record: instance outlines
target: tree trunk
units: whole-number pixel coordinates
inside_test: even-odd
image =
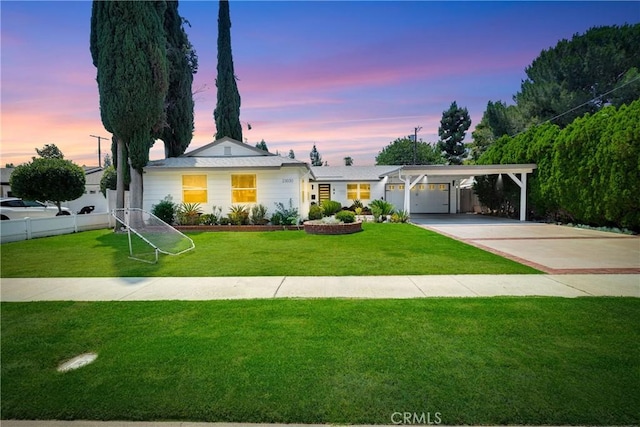
[[[124,154],[124,141],[114,135],[113,136],[116,140],[117,163],[116,168],[116,209],[124,209],[125,199],[125,189],[124,189],[126,160]],[[120,227],[119,223],[116,220],[114,231],[118,231]]]
[[[117,171],[116,192],[116,209],[124,209],[124,199],[125,191],[124,187],[125,175],[125,167],[127,167],[126,160],[124,154],[124,142],[117,138],[117,163],[116,167]]]
[[[143,180],[142,173],[131,166],[130,171],[131,176],[130,189],[130,208],[135,209],[142,209],[143,187]]]

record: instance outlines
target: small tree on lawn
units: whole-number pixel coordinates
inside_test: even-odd
[[[85,175],[83,169],[69,161],[58,158],[36,158],[32,162],[16,167],[10,179],[10,185],[14,194],[22,198],[29,200],[50,201],[55,203],[58,208],[58,212],[62,213],[61,206],[62,201],[74,200],[82,196],[85,190]]]

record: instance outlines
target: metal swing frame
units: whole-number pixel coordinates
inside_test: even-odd
[[[122,209],[112,209],[111,214],[117,222],[123,225],[127,232],[128,237],[129,251],[130,253],[129,258],[135,260],[151,264],[156,264],[159,259],[159,253],[173,256],[182,254],[194,249],[195,248],[195,244],[192,239],[182,233],[153,214],[138,208],[126,208]],[[189,241],[190,245],[188,248],[178,252],[172,252],[161,249],[155,244],[150,241],[135,229],[131,227],[128,220],[131,212],[137,212],[148,215],[161,223],[166,225],[172,229],[181,236]],[[154,249],[155,260],[151,261],[145,259],[134,257],[131,235],[132,232],[150,246]],[[122,212],[122,217],[118,217],[118,212]]]

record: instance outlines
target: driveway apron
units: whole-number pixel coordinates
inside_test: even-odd
[[[458,215],[415,215],[410,219],[414,224],[519,262],[551,274],[640,274],[640,237],[608,232],[551,224],[524,222],[470,214]]]

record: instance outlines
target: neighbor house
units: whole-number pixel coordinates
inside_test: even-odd
[[[302,219],[308,215],[310,205],[331,199],[349,207],[358,199],[366,206],[374,199],[383,199],[393,204],[396,209],[401,209],[411,213],[460,213],[460,188],[462,183],[478,175],[504,174],[511,177],[521,188],[522,221],[526,212],[526,188],[527,174],[532,173],[537,165],[455,165],[367,166],[311,167],[305,162],[273,154],[232,139],[225,137],[178,157],[152,161],[145,167],[143,210],[152,211],[153,205],[170,195],[175,203],[200,203],[203,213],[211,213],[214,206],[219,206],[225,215],[233,205],[245,205],[249,207],[259,203],[269,208],[268,215],[273,214],[277,203],[297,208]]]

